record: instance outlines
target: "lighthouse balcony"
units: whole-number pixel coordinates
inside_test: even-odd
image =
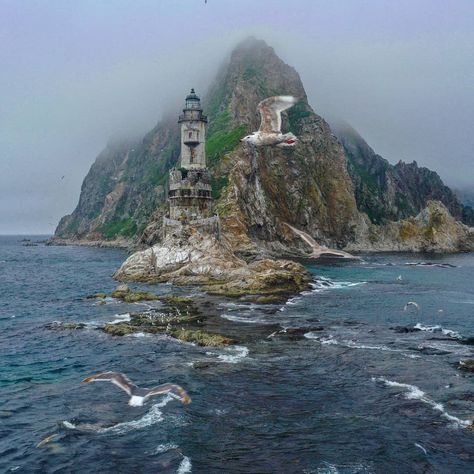
[[[186,137],[183,139],[183,143],[188,146],[197,146],[200,142],[198,137]]]
[[[211,190],[209,189],[191,189],[177,189],[169,190],[168,196],[170,200],[187,199],[212,199]]]

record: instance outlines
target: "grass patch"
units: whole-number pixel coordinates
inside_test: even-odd
[[[135,235],[137,231],[137,223],[131,218],[121,220],[109,222],[104,224],[101,229],[102,233],[106,239],[112,239],[118,236],[131,237]]]

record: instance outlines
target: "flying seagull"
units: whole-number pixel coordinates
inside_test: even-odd
[[[142,406],[151,397],[155,395],[169,394],[180,401],[184,404],[188,404],[191,403],[191,399],[183,388],[177,385],[168,383],[157,386],[150,389],[145,388],[141,388],[136,385],[124,374],[115,372],[108,371],[88,377],[81,382],[83,383],[87,383],[99,381],[108,381],[121,388],[131,397],[128,403],[131,406]]]
[[[409,306],[414,306],[418,312],[420,310],[420,306],[415,302],[411,301],[407,303],[404,308],[404,311],[408,311],[407,310]]]
[[[276,146],[281,147],[294,146],[297,142],[297,137],[291,133],[282,134],[281,129],[281,112],[293,106],[298,100],[292,96],[273,96],[265,99],[259,103],[257,107],[261,117],[261,123],[258,131],[244,137],[241,141],[252,144],[255,146]]]

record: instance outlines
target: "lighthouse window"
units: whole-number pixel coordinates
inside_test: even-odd
[[[189,132],[189,138],[193,137],[192,136],[192,132]]]

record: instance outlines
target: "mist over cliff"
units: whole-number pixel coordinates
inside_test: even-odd
[[[391,165],[381,157],[349,126],[334,125],[334,130],[311,108],[302,82],[296,70],[282,61],[264,41],[249,38],[239,44],[219,71],[215,80],[203,98],[205,112],[209,117],[206,151],[208,163],[213,175],[213,191],[224,232],[231,236],[235,250],[252,252],[259,248],[297,248],[302,244],[288,229],[287,223],[305,231],[322,243],[342,247],[357,241],[359,228],[366,218],[375,226],[417,215],[431,199],[442,202],[454,217],[471,223],[471,215],[434,171],[418,167],[417,163]],[[176,121],[183,104],[176,103],[176,116],[170,115],[159,123],[140,141],[110,143],[99,156],[84,180],[78,205],[72,214],[64,217],[56,229],[56,237],[73,240],[138,242],[149,245],[159,240],[161,235],[161,219],[166,207],[166,183],[168,170],[177,163],[179,156],[179,131]],[[256,108],[259,101],[270,95],[291,94],[298,98],[298,103],[283,115],[283,129],[293,131],[300,139],[299,146],[289,149],[262,148],[250,151],[241,145],[240,138],[258,128],[259,118]]]

